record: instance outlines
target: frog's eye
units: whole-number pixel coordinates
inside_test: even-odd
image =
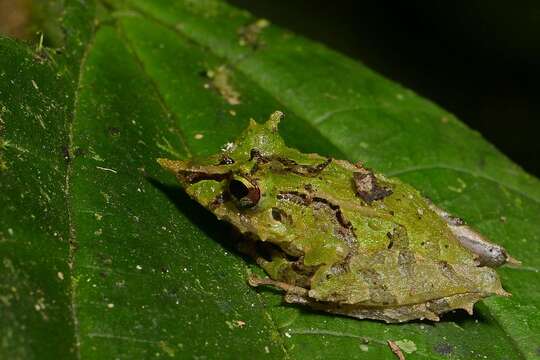
[[[253,207],[259,202],[260,198],[260,192],[259,188],[252,183],[247,179],[243,177],[235,177],[229,181],[229,191],[232,196],[236,199],[240,207],[245,208]]]

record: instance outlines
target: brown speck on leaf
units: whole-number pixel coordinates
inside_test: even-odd
[[[112,126],[108,128],[108,134],[111,136],[116,136],[120,135],[120,129],[117,127],[112,127]]]
[[[399,347],[394,341],[388,340],[387,341],[388,345],[393,353],[394,353],[399,360],[405,360],[405,357],[403,353]]]
[[[71,160],[71,158],[69,150],[67,146],[68,145],[63,145],[61,148],[62,155],[64,160],[66,164],[70,162]]]
[[[259,19],[254,22],[248,25],[240,27],[238,30],[239,40],[239,44],[242,46],[248,46],[255,50],[264,44],[260,39],[260,35],[263,29],[264,29],[270,25],[269,21],[265,19]]]
[[[442,355],[449,355],[453,353],[453,346],[447,343],[440,343],[435,346],[434,350],[438,353]]]

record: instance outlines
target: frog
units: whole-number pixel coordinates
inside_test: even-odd
[[[250,286],[270,286],[283,291],[283,302],[308,307],[314,310],[361,319],[370,319],[393,323],[417,320],[439,321],[443,314],[460,308],[472,315],[474,303],[489,296],[511,296],[502,287],[496,268],[508,263],[518,263],[502,246],[492,243],[461,220],[435,205],[409,184],[373,171],[359,162],[355,163],[313,153],[305,153],[287,146],[279,133],[278,127],[284,116],[282,112],[274,111],[266,122],[259,123],[252,119],[236,141],[227,144],[216,154],[206,157],[177,160],[161,158],[157,160],[161,166],[174,174],[180,185],[190,197],[214,214],[219,220],[227,222],[241,234],[239,246],[269,277],[248,276]]]

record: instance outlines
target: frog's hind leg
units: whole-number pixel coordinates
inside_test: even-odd
[[[267,285],[275,287],[285,291],[287,296],[292,295],[303,298],[308,296],[309,290],[305,288],[298,286],[274,280],[267,278],[261,278],[253,276],[248,279],[248,283],[252,286],[255,287],[263,285]]]
[[[472,252],[477,255],[477,260],[480,266],[488,266],[494,268],[505,264],[520,265],[521,263],[517,260],[511,257],[507,252],[505,248],[499,245],[492,243],[464,223],[464,221],[450,214],[428,201],[430,209],[446,222],[448,227],[461,244],[463,246]]]

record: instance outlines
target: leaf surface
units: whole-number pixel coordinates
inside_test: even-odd
[[[0,355],[24,358],[121,358],[160,357],[239,358],[244,356],[293,359],[324,358],[394,359],[386,341],[413,341],[416,348],[408,358],[505,359],[536,358],[540,331],[538,279],[540,192],[539,181],[525,173],[479,136],[443,110],[353,61],[324,47],[272,26],[260,30],[257,48],[239,44],[239,29],[256,21],[248,14],[218,1],[125,1],[109,1],[106,6],[67,0],[65,7],[65,51],[42,60],[34,50],[8,39],[0,39],[1,164],[0,187],[0,255],[4,269],[0,278],[0,325],[5,336],[0,349]],[[280,130],[287,143],[302,150],[366,163],[369,167],[411,183],[438,204],[461,217],[523,262],[522,268],[504,268],[499,271],[511,298],[491,298],[478,305],[474,317],[459,312],[445,316],[441,323],[421,322],[393,325],[321,314],[281,303],[281,295],[268,289],[252,290],[245,281],[249,271],[259,271],[236,251],[230,229],[190,200],[156,164],[154,158],[202,156],[217,152],[223,144],[234,139],[251,118],[262,121],[277,108],[288,114]],[[225,66],[229,85],[239,94],[240,104],[231,105],[206,75]]]

